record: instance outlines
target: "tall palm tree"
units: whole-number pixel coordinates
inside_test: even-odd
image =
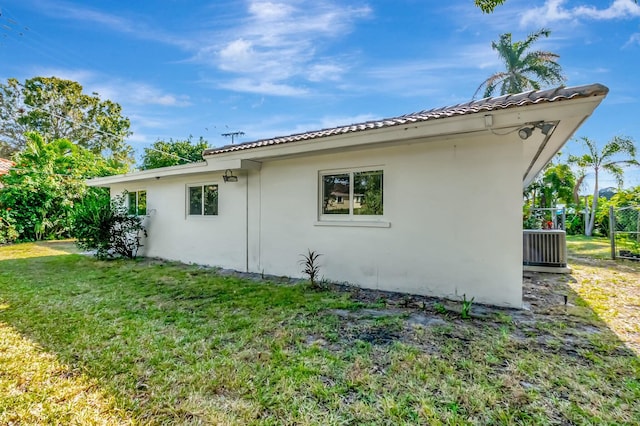
[[[586,137],[580,139],[588,152],[580,156],[570,156],[568,160],[569,164],[577,165],[581,170],[579,177],[576,183],[576,189],[581,186],[587,174],[587,171],[594,173],[594,190],[592,203],[590,211],[587,208],[587,217],[585,220],[585,235],[591,237],[595,222],[595,214],[598,208],[599,190],[599,174],[602,170],[613,175],[617,181],[619,186],[622,186],[624,174],[623,166],[640,165],[636,159],[636,148],[632,139],[621,137],[615,137],[611,140],[599,151],[596,142]]]
[[[511,33],[502,34],[498,42],[492,41],[492,49],[496,51],[505,64],[505,71],[498,72],[492,75],[481,84],[474,94],[474,98],[484,87],[484,97],[492,96],[500,86],[500,95],[512,93],[518,93],[533,89],[537,90],[541,88],[541,84],[561,84],[566,80],[561,72],[561,66],[555,61],[560,57],[556,53],[544,51],[529,51],[530,47],[542,36],[548,37],[551,31],[543,28],[530,35],[523,41],[512,42],[512,37]]]

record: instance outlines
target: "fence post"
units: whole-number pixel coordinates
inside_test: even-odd
[[[609,210],[609,227],[610,231],[611,253],[611,257],[614,261],[616,259],[616,255],[615,238],[616,225],[614,207],[610,205]]]

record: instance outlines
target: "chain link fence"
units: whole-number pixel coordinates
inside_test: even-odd
[[[616,208],[612,206],[609,213],[610,221],[611,254],[613,259],[620,258],[640,261],[640,206],[631,206]]]

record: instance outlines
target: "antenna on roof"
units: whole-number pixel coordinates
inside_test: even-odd
[[[245,133],[241,131],[237,131],[237,132],[224,133],[220,135],[224,137],[231,137],[231,144],[234,144],[235,140],[235,138],[239,136],[243,136]]]

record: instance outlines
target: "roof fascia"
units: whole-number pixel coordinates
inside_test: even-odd
[[[564,118],[579,115],[588,116],[605,97],[600,95],[586,98],[568,99],[559,101],[513,107],[459,116],[448,117],[431,120],[357,132],[328,136],[320,138],[291,142],[205,156],[206,161],[219,158],[242,158],[257,161],[265,161],[294,156],[312,155],[324,151],[330,151],[362,148],[371,145],[394,144],[419,140],[437,140],[469,134],[520,127],[529,123],[544,121],[559,121]],[[486,116],[491,116],[491,125],[487,124]]]
[[[211,159],[206,161],[190,164],[152,169],[98,178],[93,178],[86,181],[87,185],[99,187],[109,187],[115,184],[141,182],[176,176],[185,176],[210,172],[223,171],[227,169],[236,170],[253,170],[261,168],[261,163],[245,159],[225,159],[222,158],[218,159]]]

